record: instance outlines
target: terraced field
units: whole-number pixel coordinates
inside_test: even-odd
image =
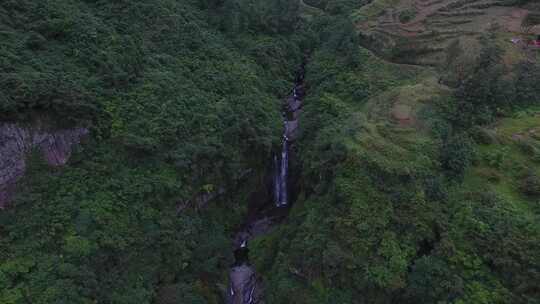
[[[367,47],[371,48],[387,58],[404,63],[427,65],[435,65],[442,62],[446,58],[445,51],[451,43],[457,39],[472,52],[478,49],[478,43],[477,38],[483,33],[491,31],[499,33],[501,37],[520,35],[523,31],[521,25],[524,18],[532,11],[537,9],[531,6],[523,8],[504,6],[507,2],[502,0],[376,0],[354,13],[358,28],[368,43]],[[531,28],[531,34],[540,34],[540,26]]]

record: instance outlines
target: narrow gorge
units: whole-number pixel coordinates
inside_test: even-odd
[[[249,241],[255,237],[263,235],[286,218],[289,208],[294,201],[289,193],[293,190],[289,178],[289,169],[290,155],[293,151],[294,143],[299,134],[299,121],[305,93],[304,79],[305,75],[305,62],[297,73],[294,87],[286,98],[284,98],[282,107],[283,131],[281,147],[273,156],[273,167],[271,171],[271,183],[265,193],[272,193],[271,199],[265,199],[267,203],[260,206],[258,202],[248,202],[252,205],[256,205],[258,209],[249,213],[244,226],[234,237],[234,253],[235,261],[229,272],[229,286],[227,294],[227,304],[263,304],[263,286],[262,279],[257,274],[249,262]]]

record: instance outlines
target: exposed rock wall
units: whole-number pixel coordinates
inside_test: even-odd
[[[303,104],[303,100],[305,93],[303,85],[300,82],[295,88],[292,94],[285,99],[285,135],[289,140],[293,141],[297,139],[299,126],[299,119],[301,111]]]
[[[54,131],[48,131],[30,127],[25,127],[15,124],[8,123],[4,124],[0,124],[0,209],[5,208],[13,193],[15,184],[24,174],[26,170],[26,160],[29,153],[35,149],[39,150],[42,156],[50,166],[60,166],[65,165],[71,155],[73,147],[79,144],[82,138],[89,133],[88,129],[82,128],[78,128]]]
[[[252,267],[247,264],[239,265],[232,268],[229,274],[230,286],[228,291],[228,295],[226,299],[226,304],[264,304],[263,300],[262,287],[261,281],[258,279],[256,274]]]

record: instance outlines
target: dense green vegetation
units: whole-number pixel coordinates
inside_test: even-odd
[[[307,69],[310,88],[305,114],[302,145],[304,195],[294,207],[289,222],[274,233],[257,241],[256,265],[269,281],[269,303],[539,303],[540,297],[536,282],[540,281],[540,251],[539,198],[536,191],[540,169],[538,158],[540,118],[538,114],[540,88],[535,76],[540,70],[539,64],[522,63],[511,67],[505,66],[502,59],[503,51],[487,35],[481,55],[466,77],[452,84],[451,91],[432,83],[437,76],[419,68],[385,63],[357,46],[351,46],[347,57],[329,41],[315,52]],[[417,106],[419,110],[411,125],[402,125],[393,119],[394,102]],[[452,80],[460,75],[449,75]]]
[[[540,81],[540,65],[528,63],[507,66],[496,40],[487,35],[480,58],[461,75],[458,61],[445,63],[448,74],[441,78],[435,69],[387,63],[362,47],[349,13],[370,1],[208,0],[112,1],[54,0],[43,1],[11,0],[0,3],[0,114],[2,118],[31,124],[35,117],[47,116],[52,128],[76,125],[90,126],[93,135],[64,169],[52,170],[34,155],[26,178],[19,184],[19,194],[11,208],[0,213],[0,303],[221,303],[231,254],[231,236],[244,217],[248,193],[260,185],[281,133],[280,98],[291,88],[295,72],[305,53],[310,53],[306,78],[308,89],[298,146],[301,171],[299,196],[286,223],[251,244],[252,261],[265,281],[266,303],[540,303]],[[212,192],[223,186],[228,192],[202,210],[192,205],[177,214],[177,205],[201,193]],[[411,118],[400,122],[394,113],[411,108]],[[318,12],[306,19],[306,5]],[[252,174],[240,180],[248,168]]]
[[[245,207],[242,192],[251,185],[244,185],[237,193],[228,193],[223,202],[201,214],[187,210],[177,217],[176,208],[178,203],[220,187],[236,190],[237,178],[249,168],[254,172],[250,177],[256,183],[281,132],[279,97],[291,88],[295,68],[301,61],[300,39],[280,32],[289,32],[296,22],[294,8],[281,6],[289,1],[259,1],[258,16],[247,19],[249,2],[229,1],[218,7],[196,1],[86,1],[54,0],[50,1],[4,1],[0,6],[0,52],[1,118],[31,123],[37,117],[47,117],[51,128],[80,125],[92,128],[93,136],[65,170],[52,172],[37,162],[19,190],[20,195],[9,211],[1,213],[0,278],[0,303],[149,303],[156,299],[167,304],[181,296],[175,303],[216,303],[221,295],[215,283],[225,283],[222,275],[230,262],[230,235]],[[245,20],[230,25],[231,14]],[[281,16],[283,10],[292,16]]]

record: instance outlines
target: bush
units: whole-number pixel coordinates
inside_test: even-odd
[[[443,167],[451,178],[462,179],[465,172],[472,163],[474,156],[474,147],[470,138],[461,134],[459,135],[455,135],[448,139],[442,146],[441,161]]]
[[[479,126],[476,126],[472,128],[471,133],[470,131],[471,136],[477,144],[486,145],[494,144],[497,141],[496,136],[493,132],[484,128]]]
[[[509,153],[509,149],[508,147],[504,147],[504,148],[495,149],[490,151],[484,155],[484,159],[490,167],[500,169],[503,165]]]
[[[537,80],[540,79],[540,63],[533,64],[529,62],[524,62],[517,65],[516,71],[515,84],[515,89],[516,95],[515,97],[514,108],[524,108],[528,106],[539,105],[540,103],[540,82]]]
[[[521,183],[520,188],[523,193],[529,196],[537,197],[540,196],[540,177],[537,173],[532,170],[529,170],[524,176],[521,181]]]
[[[503,78],[504,72],[504,67],[501,63],[502,50],[492,42],[493,37],[484,37],[483,41],[484,45],[477,63],[475,67],[456,91],[455,96],[457,102],[452,119],[455,125],[467,129],[475,125],[482,125],[492,122],[501,112],[510,108],[512,98],[515,93],[511,82]]]

